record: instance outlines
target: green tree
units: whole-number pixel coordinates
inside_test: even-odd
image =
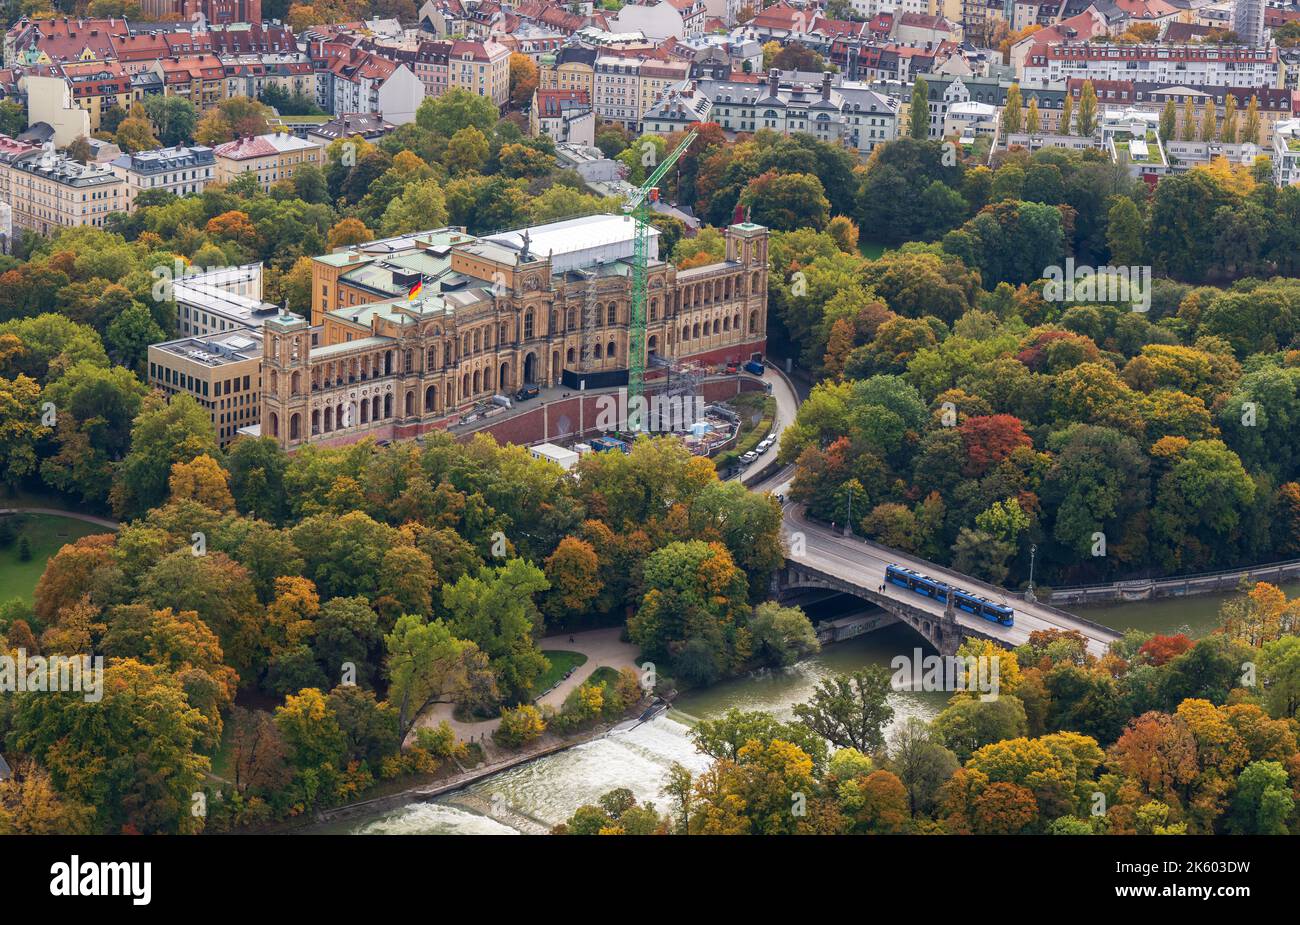
[[[1007,135],[1020,132],[1022,124],[1022,95],[1018,83],[1013,83],[1007,92],[1001,118],[1003,134]]]
[[[792,665],[799,660],[820,650],[820,646],[813,626],[799,607],[782,607],[777,603],[769,601],[761,604],[755,609],[750,625],[754,655],[768,664],[784,667]]]
[[[1252,93],[1246,112],[1244,125],[1239,139],[1242,143],[1259,144],[1260,120],[1258,110],[1258,97]]]
[[[1294,811],[1295,803],[1285,768],[1278,761],[1255,761],[1246,766],[1239,776],[1228,821],[1229,831],[1235,834],[1258,835],[1285,835],[1289,833],[1288,820]]]
[[[416,124],[421,128],[435,132],[449,139],[462,129],[473,126],[485,135],[490,134],[497,121],[498,116],[497,109],[490,99],[460,88],[454,88],[436,97],[426,97],[421,103],[416,114]]]
[[[105,339],[116,362],[139,373],[143,373],[149,345],[165,340],[165,333],[156,322],[148,308],[135,300],[110,323],[105,333]]]
[[[454,584],[443,587],[443,603],[450,615],[451,626],[458,637],[474,642],[488,657],[502,695],[510,703],[522,702],[535,696],[535,682],[545,669],[545,660],[534,641],[542,626],[542,619],[533,597],[549,588],[549,584],[542,570],[521,559],[510,559],[500,568],[482,567],[476,576],[463,575]]]
[[[36,442],[50,431],[42,422],[41,391],[38,382],[20,373],[15,379],[0,379],[0,477],[11,487],[16,486],[22,478],[34,471],[37,465]]]
[[[1141,215],[1135,202],[1127,197],[1117,197],[1110,209],[1107,216],[1106,238],[1113,266],[1137,266],[1143,263],[1145,247],[1144,242],[1145,230]]]
[[[399,235],[430,227],[438,227],[446,224],[448,217],[446,201],[442,188],[436,180],[428,179],[418,184],[407,187],[398,198],[392,200],[383,214],[381,228],[383,235]]]
[[[924,140],[929,138],[930,124],[928,94],[928,82],[922,77],[918,75],[913,85],[909,116],[909,134],[912,139]]]
[[[389,680],[389,701],[397,708],[399,732],[404,737],[424,709],[435,702],[463,702],[481,688],[485,664],[475,644],[455,637],[446,623],[439,619],[426,623],[418,617],[407,615],[397,620],[392,632],[384,637],[387,652],[386,669]],[[490,691],[494,701],[497,693],[493,686]]]
[[[1159,136],[1164,144],[1175,139],[1177,112],[1175,101],[1171,98],[1166,101],[1162,110],[1159,125]]]
[[[1077,119],[1078,129],[1078,135],[1086,137],[1092,135],[1096,127],[1096,122],[1098,102],[1095,89],[1091,81],[1085,81],[1082,88],[1080,99]]]
[[[808,727],[838,747],[857,749],[865,754],[879,754],[884,748],[884,730],[892,720],[894,712],[888,701],[890,690],[890,672],[882,666],[871,666],[846,675],[841,674],[818,683],[810,703],[795,705],[794,714]]]
[[[144,109],[157,132],[160,143],[165,146],[173,146],[192,143],[197,125],[197,111],[193,103],[184,97],[172,95],[154,95],[144,98]]]
[[[114,510],[121,516],[136,517],[162,502],[166,495],[172,465],[178,462],[188,462],[203,454],[221,459],[209,413],[186,393],[174,395],[169,403],[154,395],[147,397],[132,427],[130,449],[117,470],[110,495]]]

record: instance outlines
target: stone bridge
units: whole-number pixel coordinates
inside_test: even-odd
[[[849,594],[876,605],[913,628],[943,654],[953,654],[965,637],[988,638],[1011,648],[1025,643],[1033,631],[1056,630],[1077,631],[1085,637],[1090,652],[1100,657],[1120,633],[1039,601],[1031,600],[912,555],[890,549],[804,518],[800,505],[785,504],[783,512],[783,528],[789,554],[784,568],[774,577],[774,591],[785,600],[804,590],[823,590]],[[949,607],[945,603],[884,582],[885,567],[891,563],[910,568],[1014,608],[1014,623],[1010,627]]]

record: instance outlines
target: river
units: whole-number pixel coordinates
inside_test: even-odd
[[[707,767],[709,760],[695,750],[689,738],[690,727],[701,719],[717,718],[731,709],[768,711],[782,720],[792,718],[794,705],[808,700],[819,680],[869,664],[888,665],[892,658],[922,643],[909,628],[898,624],[852,640],[826,646],[819,654],[785,670],[767,670],[682,695],[668,713],[628,731],[618,732],[500,773],[434,801],[412,803],[386,813],[312,830],[322,834],[513,834],[539,832],[568,818],[577,807],[592,802],[614,787],[628,787],[639,798],[665,806],[661,788],[674,761],[697,773]],[[1161,633],[1187,632],[1197,638],[1214,628],[1219,607],[1231,594],[1215,595],[1076,609],[1080,615],[1116,629],[1136,628]],[[896,724],[911,716],[931,718],[944,707],[948,694],[900,692],[890,695]],[[843,610],[839,602],[825,604],[822,616],[834,616]],[[1286,589],[1292,595],[1300,591],[1298,586]]]

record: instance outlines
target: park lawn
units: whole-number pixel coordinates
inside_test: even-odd
[[[6,548],[0,548],[0,601],[6,601],[17,597],[28,603],[32,602],[34,589],[45,568],[46,563],[63,545],[74,542],[80,537],[107,532],[104,527],[69,518],[43,514],[24,514],[4,516],[14,525],[14,539]],[[19,559],[19,538],[25,535],[30,545],[31,560],[24,562]]]
[[[539,694],[549,690],[569,673],[570,669],[583,665],[587,660],[587,656],[581,653],[564,650],[543,650],[542,654],[549,660],[550,667],[536,682],[534,688]]]
[[[596,669],[588,679],[586,683],[594,685],[603,685],[612,689],[619,676],[618,670],[608,666],[601,666]]]

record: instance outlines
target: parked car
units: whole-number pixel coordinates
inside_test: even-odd
[[[538,386],[529,384],[524,386],[517,391],[515,395],[515,400],[520,401],[526,401],[537,397],[540,393]]]
[[[740,463],[743,465],[748,465],[754,462],[758,458],[758,454],[754,451],[750,451],[740,456]]]

